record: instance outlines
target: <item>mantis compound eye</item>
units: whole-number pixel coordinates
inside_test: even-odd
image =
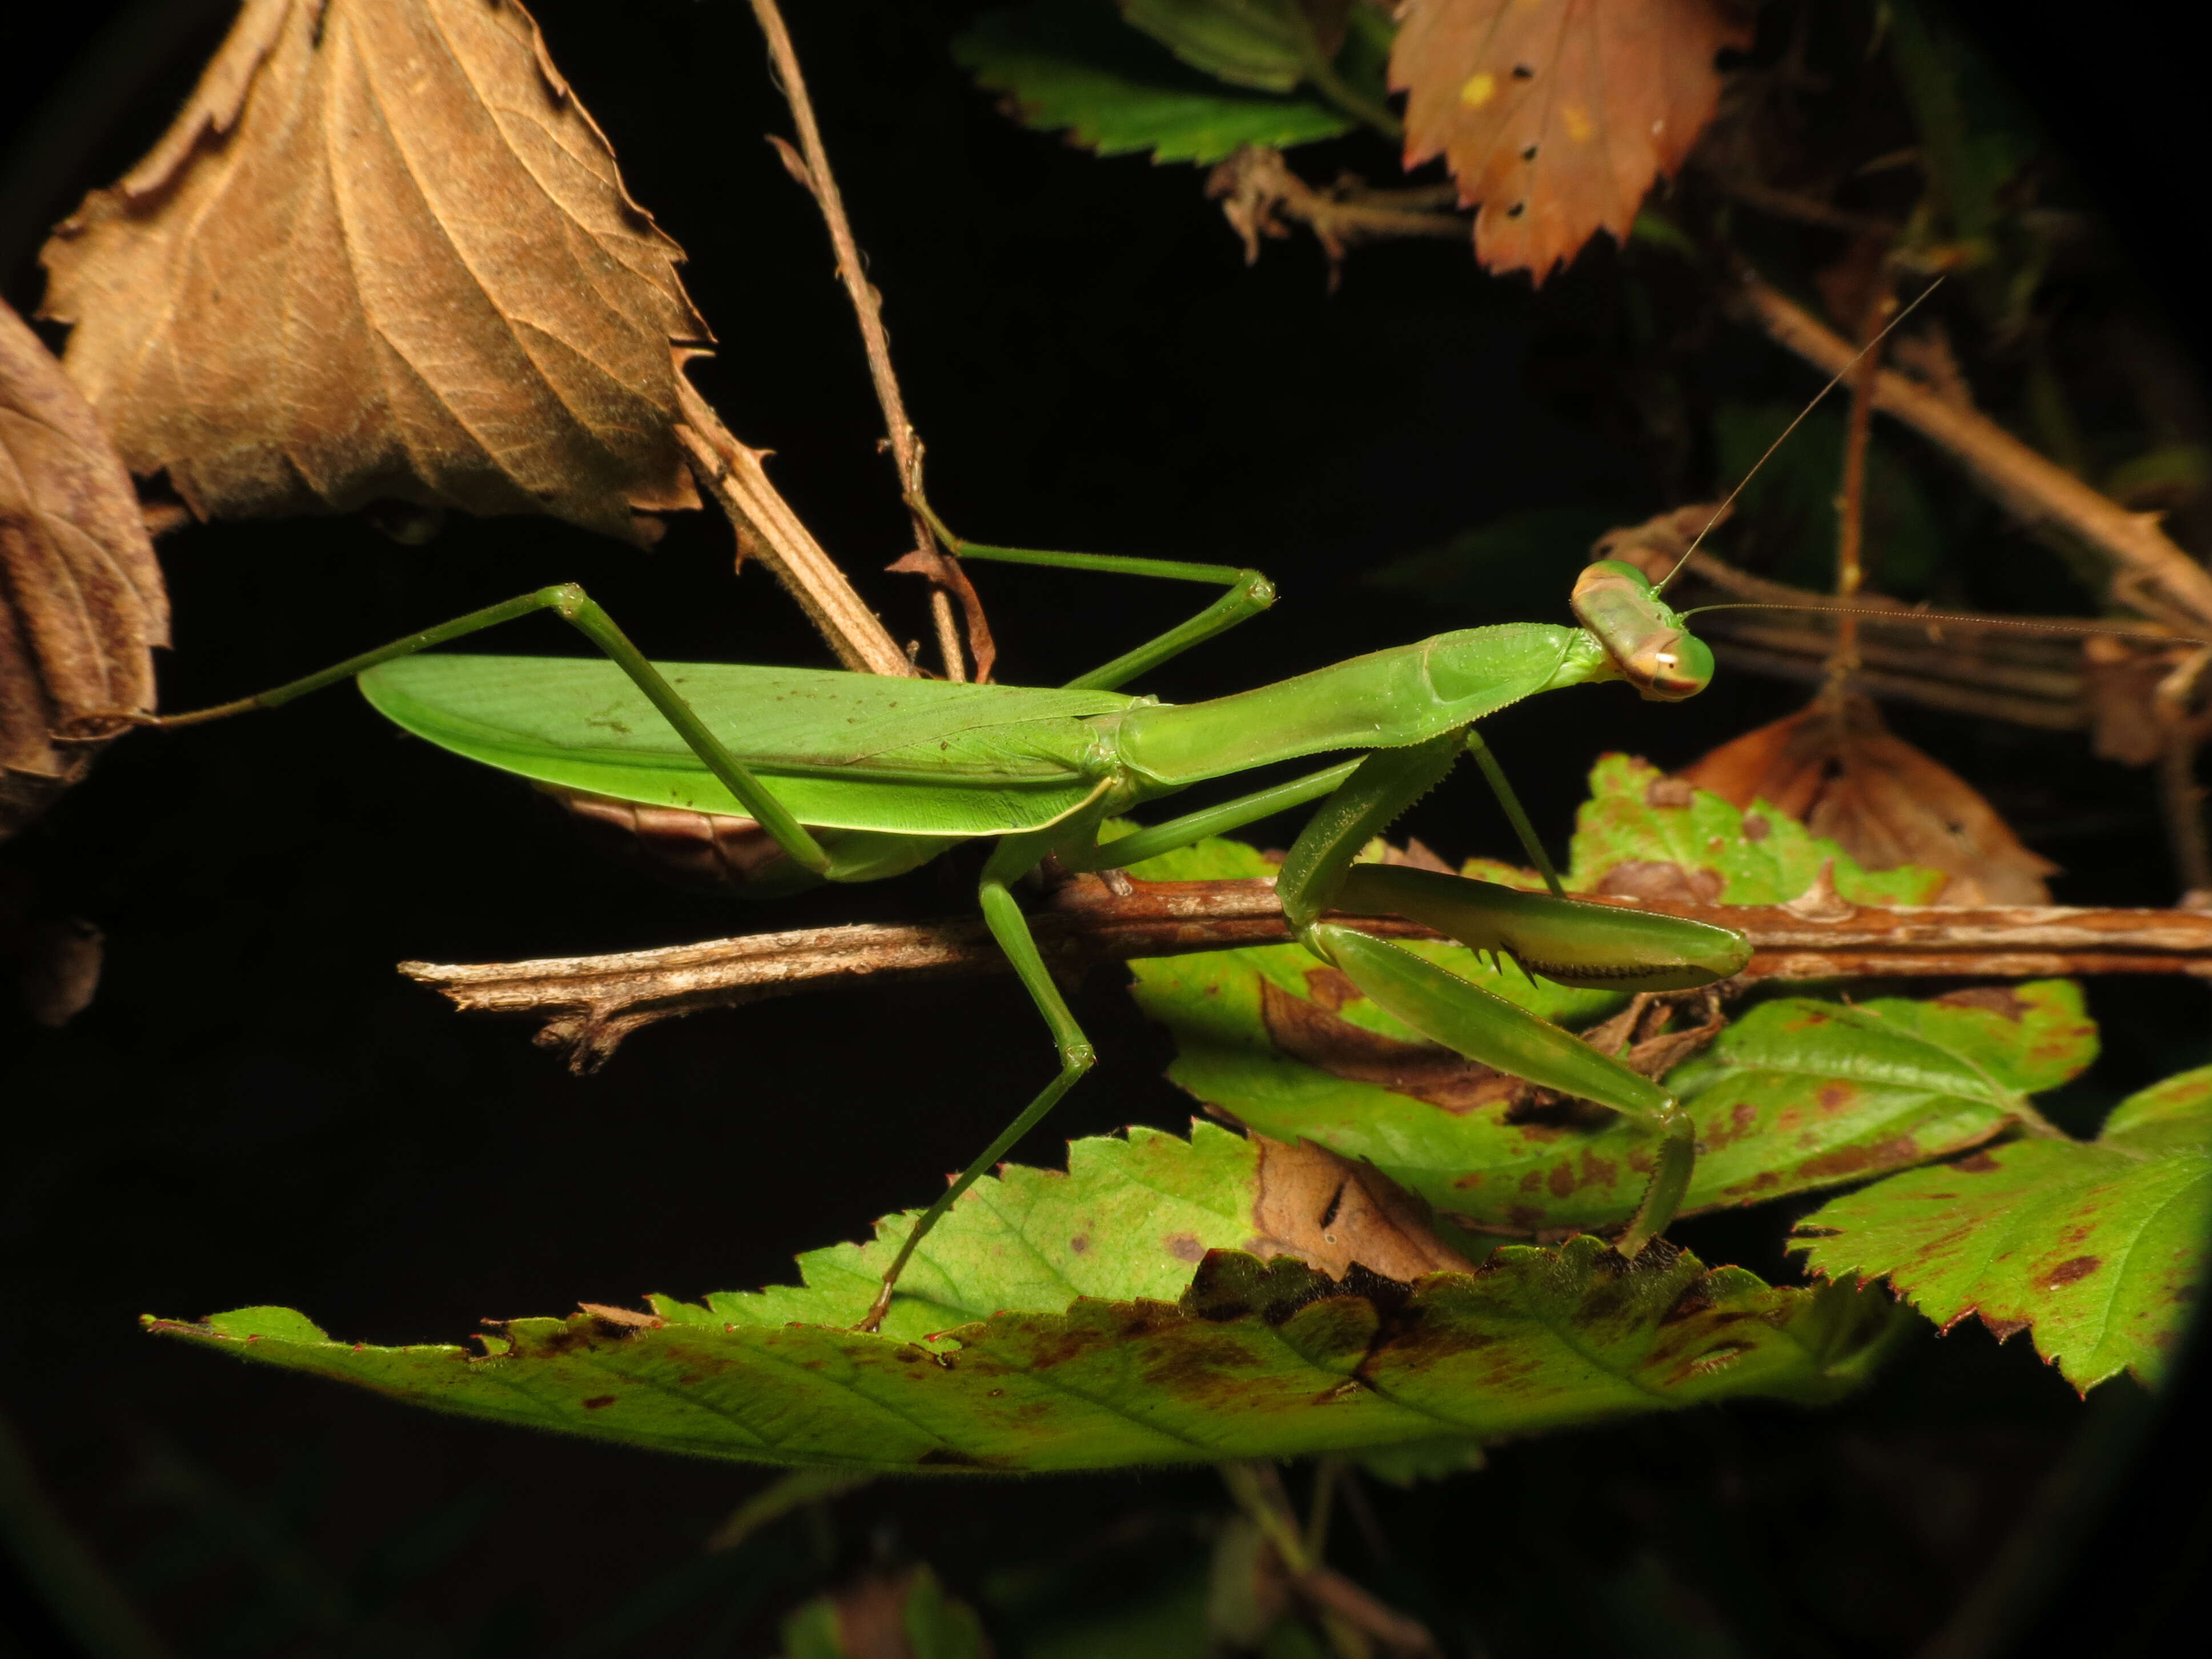
[[[1709,647],[1692,635],[1642,573],[1620,561],[1601,561],[1587,567],[1577,580],[1571,601],[1576,617],[1602,647],[1620,674],[1647,700],[1676,702],[1696,695],[1710,683],[1715,665]]]

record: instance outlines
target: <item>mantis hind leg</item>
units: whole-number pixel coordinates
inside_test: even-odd
[[[1555,1091],[1605,1105],[1658,1136],[1650,1183],[1616,1248],[1631,1260],[1666,1228],[1680,1206],[1695,1161],[1694,1125],[1670,1092],[1559,1028],[1401,947],[1335,923],[1322,922],[1310,929],[1309,945],[1346,975],[1368,997],[1417,1031],[1471,1060]]]
[[[987,923],[1051,1031],[1060,1064],[1058,1074],[947,1188],[913,1225],[885,1273],[874,1302],[856,1328],[871,1333],[878,1329],[890,1304],[896,1285],[921,1243],[955,1202],[1042,1119],[1095,1063],[1096,1049],[1074,1018],[1045,964],[1026,920],[1011,892],[1011,884],[1038,864],[1046,848],[1037,836],[1006,838],[988,862],[978,890],[981,907]]]
[[[1111,690],[1269,608],[1277,596],[1273,583],[1260,571],[1234,567],[1117,556],[1106,556],[1006,547],[968,542],[954,535],[921,496],[909,496],[909,502],[926,520],[948,551],[960,558],[1223,586],[1225,591],[1220,598],[1188,621],[1103,665],[1066,683],[1066,689]]]
[[[179,714],[148,718],[133,723],[176,728],[284,704],[380,665],[541,611],[550,611],[575,628],[629,676],[701,761],[794,863],[817,875],[830,867],[830,854],[750,769],[744,766],[596,602],[576,584],[561,584],[525,594],[402,638],[307,677],[234,702]]]

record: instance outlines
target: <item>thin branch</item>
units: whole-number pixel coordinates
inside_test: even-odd
[[[752,0],[752,7],[768,44],[799,132],[800,155],[776,140],[786,165],[815,198],[829,231],[839,276],[855,312],[878,401],[882,410],[902,498],[918,496],[921,490],[921,446],[906,412],[881,317],[881,295],[869,281],[824,146],[799,63],[776,0]],[[939,551],[921,514],[909,505],[915,562],[933,578],[932,605],[948,678],[961,681],[967,677],[953,629],[949,591],[960,596],[972,619],[980,616],[980,606],[956,562]],[[977,678],[988,677],[988,631],[979,639],[971,628],[970,643],[977,658]]]
[[[574,1070],[596,1070],[631,1032],[665,1018],[840,984],[941,979],[1011,971],[979,917],[911,925],[861,925],[763,934],[615,955],[487,964],[400,963],[400,971],[440,991],[463,1010],[540,1018],[538,1043],[565,1051]],[[1826,892],[1788,906],[1739,907],[1648,900],[1599,900],[1738,928],[1755,948],[1747,979],[1959,976],[1999,978],[2179,973],[2212,978],[2212,912],[2036,907],[1914,908],[1856,907]],[[1056,972],[1078,974],[1097,963],[1284,943],[1291,938],[1269,880],[1152,883],[1084,874],[1062,882],[1031,915],[1039,949]],[[1346,918],[1363,931],[1383,937],[1434,939],[1433,932],[1395,918]]]
[[[1869,696],[1975,717],[1997,720],[2031,729],[2069,732],[2091,728],[2093,721],[2076,676],[2069,696],[2047,696],[2031,690],[2014,691],[2002,688],[2009,673],[1999,668],[1979,672],[1970,659],[1958,659],[1940,673],[1921,659],[1935,654],[1919,651],[1896,651],[1862,641],[1850,682],[1854,689]],[[1814,630],[1737,625],[1708,630],[1705,635],[1725,667],[1817,687],[1827,683],[1833,637]],[[1887,672],[1884,664],[1898,664],[1904,672]]]
[[[768,452],[753,450],[736,439],[683,374],[677,377],[683,421],[676,431],[694,474],[728,516],[738,538],[740,558],[757,557],[796,599],[842,663],[857,672],[899,676],[913,672],[905,655],[769,479],[761,462]]]
[[[1973,409],[1964,407],[1894,371],[1877,372],[1873,395],[1875,407],[1911,426],[1956,458],[1994,498],[2027,524],[2057,526],[2087,543],[2135,579],[2154,614],[2198,634],[2212,631],[2212,574],[2165,535],[2157,514],[2132,512],[2097,491]],[[1772,339],[1826,373],[1841,372],[1856,349],[1760,278],[1746,273],[1740,290],[1749,315]]]
[[[1838,520],[1836,599],[1845,605],[1854,604],[1865,582],[1864,506],[1867,460],[1871,433],[1874,386],[1880,367],[1880,349],[1888,314],[1894,309],[1888,271],[1876,252],[1873,291],[1860,330],[1862,354],[1851,368],[1850,404]],[[1849,674],[1859,665],[1858,619],[1854,614],[1838,616],[1834,647],[1828,666],[1827,690],[1840,696]]]
[[[1435,190],[1379,191],[1347,174],[1326,189],[1315,189],[1290,169],[1277,149],[1245,144],[1214,168],[1206,179],[1206,197],[1222,201],[1224,214],[1243,242],[1248,264],[1256,263],[1261,238],[1286,238],[1292,222],[1305,224],[1315,234],[1331,262],[1332,277],[1350,246],[1366,241],[1407,237],[1463,238],[1470,234],[1470,220],[1462,215],[1431,210],[1438,200]]]
[[[1773,216],[1834,231],[1856,238],[1893,243],[1901,235],[1901,227],[1894,222],[1835,207],[1821,200],[1752,180],[1713,175],[1711,179],[1721,193],[1737,202]]]

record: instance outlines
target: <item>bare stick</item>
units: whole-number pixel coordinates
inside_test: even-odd
[[[799,155],[775,140],[786,166],[815,198],[829,231],[839,276],[854,307],[903,499],[921,492],[921,447],[905,409],[881,317],[881,295],[869,281],[823,143],[799,60],[776,0],[752,0],[752,8],[762,28],[793,113],[799,140]],[[980,613],[963,575],[949,556],[940,552],[920,511],[909,507],[915,565],[933,576],[933,614],[948,678],[958,682],[968,678],[953,627],[949,589],[960,594],[971,616]],[[977,678],[988,678],[990,664],[980,641],[972,640],[978,658]]]
[[[1986,417],[1894,371],[1881,370],[1874,379],[1875,407],[1907,424],[1956,458],[1995,499],[2027,523],[2060,527],[2088,544],[2138,580],[2154,613],[2196,634],[2212,628],[2212,574],[2164,534],[2156,514],[2134,513],[2104,495]],[[1856,349],[1758,276],[1746,275],[1740,289],[1748,313],[1771,338],[1824,372],[1835,374],[1850,363]]]
[[[738,537],[740,558],[753,556],[767,566],[798,601],[846,667],[857,671],[895,677],[914,672],[903,653],[769,481],[761,463],[766,452],[752,450],[732,435],[703,398],[680,374],[678,381],[683,422],[676,431],[694,474],[727,515]]]
[[[1313,231],[1330,261],[1332,286],[1348,248],[1364,242],[1399,238],[1465,238],[1471,218],[1448,210],[1457,204],[1455,187],[1377,190],[1347,176],[1325,190],[1314,188],[1291,170],[1273,148],[1247,144],[1214,167],[1205,185],[1208,198],[1223,201],[1224,216],[1243,241],[1248,265],[1256,262],[1261,239],[1287,237],[1289,222],[1304,223]]]
[[[596,1070],[632,1031],[668,1018],[836,985],[957,977],[1011,971],[979,918],[911,925],[867,925],[790,931],[614,955],[487,964],[400,963],[400,971],[440,991],[464,1010],[539,1018],[539,1044],[563,1050],[576,1071]],[[1755,948],[1747,979],[1952,976],[2022,978],[2100,974],[2186,974],[2212,979],[2212,911],[2031,907],[1917,908],[1859,907],[1820,890],[1792,905],[1748,907],[1601,897],[1597,900],[1741,930]],[[1085,874],[1065,880],[1031,915],[1037,945],[1055,970],[1078,973],[1100,963],[1284,943],[1291,939],[1268,880],[1154,883]],[[1381,937],[1437,938],[1429,931],[1395,918],[1341,918]]]
[[[1880,350],[1887,313],[1893,308],[1887,266],[1877,264],[1875,293],[1868,307],[1861,331],[1863,349],[1851,368],[1850,406],[1839,509],[1836,598],[1847,605],[1855,603],[1864,581],[1863,528],[1866,467],[1871,430],[1875,379],[1880,368]],[[1839,694],[1849,674],[1858,666],[1858,623],[1855,614],[1839,617],[1827,678],[1829,690]]]

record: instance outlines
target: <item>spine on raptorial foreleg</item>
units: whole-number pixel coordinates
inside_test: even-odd
[[[1512,624],[1437,635],[1413,645],[1376,653],[1247,692],[1200,703],[1143,708],[1119,717],[1116,745],[1121,763],[1152,783],[1173,787],[1330,750],[1400,748],[1427,741],[1544,690],[1616,675],[1609,658],[1580,629],[1547,624]]]

